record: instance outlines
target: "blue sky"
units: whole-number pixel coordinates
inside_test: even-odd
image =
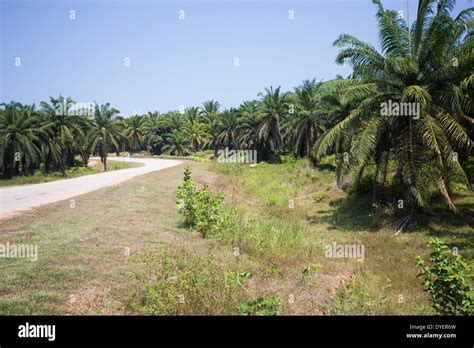
[[[334,61],[338,50],[331,45],[341,33],[348,33],[378,46],[374,5],[368,0],[319,0],[309,1],[279,0],[235,1],[201,0],[187,1],[157,0],[84,0],[80,1],[58,0],[0,0],[0,101],[38,102],[60,94],[71,97],[78,102],[109,102],[125,115],[156,110],[163,112],[185,106],[196,106],[209,99],[218,100],[224,107],[237,106],[244,100],[255,99],[259,92],[272,85],[289,90],[306,78],[331,79],[338,74],[348,76],[351,68],[336,65]],[[384,5],[389,8],[406,11],[406,0],[384,0]],[[458,1],[455,13],[468,6],[468,0]],[[417,1],[410,0],[410,16],[414,17]],[[289,18],[289,10],[294,11],[294,19]],[[70,19],[72,10],[76,19]],[[16,66],[18,57],[22,65]],[[239,66],[234,66],[237,58]]]

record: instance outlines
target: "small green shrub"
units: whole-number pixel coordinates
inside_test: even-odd
[[[279,196],[274,194],[266,194],[264,198],[263,199],[264,205],[267,207],[271,207],[275,206],[278,202],[279,200]]]
[[[250,277],[251,273],[247,271],[241,271],[243,272],[235,271],[228,271],[225,278],[225,284],[229,286],[233,286],[238,285],[243,287],[243,285],[246,279]]]
[[[261,297],[256,297],[244,303],[239,306],[239,314],[247,316],[251,315],[256,316],[273,316],[277,315],[281,304],[281,299],[277,296],[272,296],[268,297],[260,296]]]
[[[432,269],[427,265],[425,261],[418,256],[416,259],[416,265],[421,269],[419,277],[423,276],[424,280],[423,284],[426,290],[430,295],[433,308],[438,313],[444,315],[453,315],[460,314],[465,315],[472,314],[474,309],[474,293],[469,284],[468,279],[472,276],[468,264],[458,255],[451,257],[451,251],[445,243],[437,238],[429,238],[428,245],[434,250],[430,255],[430,260],[433,264]]]
[[[219,208],[224,198],[224,194],[220,192],[213,196],[206,184],[201,188],[197,188],[195,184],[191,179],[191,169],[188,165],[184,171],[184,175],[183,184],[179,186],[175,192],[175,194],[178,199],[178,204],[180,209],[180,213],[184,215],[186,223],[191,226],[196,228],[201,234],[204,237],[211,233],[215,232],[219,225],[222,219]]]
[[[280,159],[282,163],[295,164],[297,162],[297,158],[295,158],[295,156],[291,154],[287,155],[282,155],[281,154]]]
[[[141,256],[141,260],[145,266],[145,271],[138,276],[144,284],[144,289],[140,296],[138,308],[138,313],[153,315],[229,315],[236,314],[239,303],[245,299],[247,294],[242,287],[226,284],[225,271],[218,261],[212,257],[199,257],[195,255],[187,255],[183,250],[176,253],[165,252],[159,255],[145,254]],[[247,276],[237,272],[228,272],[234,274],[239,274],[239,282]]]
[[[307,280],[309,279],[312,272],[317,273],[315,272],[319,272],[322,266],[320,265],[322,264],[314,263],[316,264],[312,264],[308,267],[303,270],[301,274],[301,282],[304,284],[306,284]]]
[[[335,154],[331,155],[325,156],[320,159],[319,164],[320,168],[330,168],[334,170],[337,166],[336,159],[336,155]]]
[[[319,192],[313,196],[314,201],[318,203],[324,201],[326,199],[330,198],[330,195],[326,192]]]
[[[469,191],[465,184],[460,182],[453,182],[449,185],[452,187],[450,187],[453,192],[465,192]]]

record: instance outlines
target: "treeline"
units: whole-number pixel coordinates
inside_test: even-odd
[[[90,115],[74,114],[74,102],[69,98],[52,98],[38,109],[12,102],[0,109],[1,170],[5,178],[40,170],[47,172],[53,168],[65,172],[79,155],[86,164],[91,155],[98,154],[107,167],[107,152],[148,151],[152,154],[185,155],[209,149],[215,152],[223,148],[257,150],[259,160],[278,161],[285,153],[306,158],[315,167],[322,156],[333,154],[336,158],[338,183],[349,174],[358,182],[365,176],[371,176],[374,201],[381,186],[399,182],[418,209],[427,205],[434,192],[441,194],[451,210],[456,211],[449,185],[455,182],[471,186],[466,172],[468,157],[472,152],[474,112],[474,81],[473,8],[465,9],[455,17],[451,14],[455,1],[420,0],[416,19],[409,27],[396,11],[386,10],[379,1],[373,0],[376,7],[381,50],[350,35],[343,34],[333,44],[341,49],[336,59],[337,64],[349,64],[354,72],[347,78],[339,77],[330,81],[307,80],[288,93],[272,86],[259,95],[256,100],[244,101],[239,107],[222,110],[217,100],[206,101],[201,106],[161,114],[156,112],[124,118],[108,104],[102,105],[95,104]]]

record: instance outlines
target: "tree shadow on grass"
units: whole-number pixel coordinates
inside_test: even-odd
[[[328,205],[333,208],[329,210],[318,210],[314,215],[307,218],[308,222],[313,224],[320,223],[327,223],[329,226],[328,230],[338,230],[350,232],[375,232],[387,225],[390,221],[389,215],[381,211],[375,211],[372,206],[370,197],[366,196],[359,196],[354,194],[341,199],[332,200]]]
[[[423,224],[426,228],[429,236],[436,237],[445,241],[450,248],[456,247],[458,250],[463,251],[465,256],[470,259],[474,259],[474,203],[463,203],[456,205],[459,211],[457,215],[450,211],[439,206],[435,206],[422,216]]]
[[[316,167],[321,171],[322,171],[326,170],[331,172],[335,172],[335,168],[336,169],[333,165],[329,164],[320,164]]]
[[[361,195],[353,194],[346,197],[331,201],[328,209],[319,209],[307,219],[310,224],[318,224],[325,223],[329,225],[328,229],[349,232],[376,232],[384,228],[393,228],[394,234],[396,230],[396,223],[409,213],[397,212],[394,216],[393,209],[380,207],[376,209],[373,208],[370,195]],[[437,237],[445,241],[450,248],[457,247],[466,258],[474,259],[474,203],[468,202],[460,202],[457,206],[459,210],[459,214],[454,214],[449,210],[444,202],[438,203],[416,216],[416,224],[404,228],[402,233],[408,233],[418,231],[427,231],[427,237]]]

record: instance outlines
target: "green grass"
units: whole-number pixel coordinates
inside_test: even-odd
[[[60,171],[53,171],[46,174],[41,173],[41,171],[37,171],[34,175],[19,176],[11,179],[0,179],[0,187],[18,185],[42,183],[66,179],[74,178],[87,175],[95,174],[104,172],[102,165],[99,160],[95,166],[85,166],[80,163],[82,162],[77,162],[76,166],[68,168],[64,177]],[[132,168],[141,166],[143,164],[130,162],[120,162],[111,160],[107,162],[108,171]]]
[[[459,216],[455,217],[445,210],[441,201],[422,217],[418,229],[406,231],[396,237],[393,218],[388,211],[373,211],[369,199],[346,194],[335,186],[334,172],[328,163],[324,170],[311,170],[304,161],[294,160],[279,164],[258,163],[257,167],[189,162],[193,169],[192,178],[200,185],[207,183],[214,192],[219,190],[227,194],[222,209],[230,218],[219,232],[204,239],[198,233],[184,226],[182,216],[178,213],[173,193],[182,180],[183,165],[138,177],[117,186],[106,188],[77,197],[75,209],[63,202],[47,205],[2,222],[1,242],[37,244],[39,253],[37,262],[21,259],[0,259],[0,314],[239,314],[239,309],[257,299],[279,298],[278,314],[433,314],[414,263],[415,255],[425,258],[429,252],[425,244],[429,236],[439,236],[472,262],[474,199],[469,191],[456,192],[456,202],[460,210]],[[352,259],[333,259],[325,257],[324,246],[333,243],[362,243],[365,247],[365,259],[362,263]],[[249,272],[243,284],[229,291],[227,275]],[[165,262],[170,266],[162,272],[155,273]],[[304,273],[314,265],[318,265],[317,271]],[[178,302],[179,294],[185,297],[184,305]],[[129,248],[130,256],[125,255],[125,248]]]
[[[414,261],[415,257],[419,255],[426,258],[428,253],[426,242],[430,236],[437,236],[445,240],[452,247],[457,247],[462,255],[472,262],[473,256],[474,216],[474,197],[471,191],[462,190],[456,193],[456,202],[460,211],[459,215],[455,216],[447,210],[445,204],[441,201],[420,217],[420,221],[416,229],[394,236],[396,217],[384,208],[376,210],[372,208],[370,195],[347,194],[336,188],[334,174],[330,168],[330,159],[322,166],[325,170],[311,170],[302,161],[274,164],[259,163],[256,167],[229,165],[218,165],[213,169],[228,176],[231,182],[237,183],[245,189],[245,193],[239,193],[244,197],[254,196],[257,201],[247,204],[247,208],[253,206],[252,211],[260,210],[276,227],[281,223],[298,226],[302,241],[314,243],[313,255],[320,258],[323,271],[335,268],[337,264],[351,264],[351,260],[342,260],[321,258],[322,249],[316,246],[334,243],[355,243],[365,245],[365,262],[353,262],[349,286],[337,289],[334,302],[321,308],[323,312],[334,314],[433,314],[427,297],[423,290]],[[289,254],[297,249],[298,242],[285,245]],[[293,199],[293,210],[287,203]],[[285,239],[292,235],[285,232]],[[275,254],[275,248],[270,251]]]

